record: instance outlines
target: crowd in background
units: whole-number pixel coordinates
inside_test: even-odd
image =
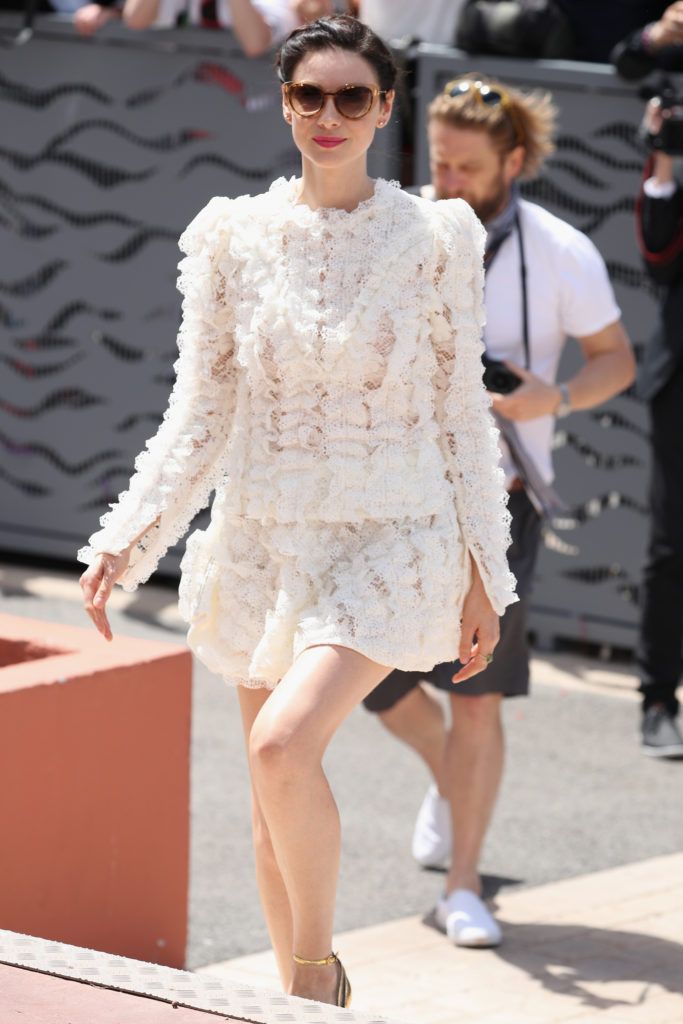
[[[212,29],[231,29],[247,56],[260,56],[279,44],[291,30],[330,13],[345,11],[354,14],[384,38],[454,46],[467,52],[495,54],[523,58],[570,59],[598,62],[614,62],[625,77],[640,77],[652,63],[673,70],[683,70],[680,47],[683,42],[683,0],[600,0],[505,0],[290,0],[79,0],[39,0],[38,10],[58,12],[72,18],[76,31],[87,36],[120,19],[130,30],[160,29],[190,24]],[[0,0],[0,8],[21,10],[23,0]]]

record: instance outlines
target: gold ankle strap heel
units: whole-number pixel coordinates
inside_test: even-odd
[[[303,958],[294,953],[293,956],[295,963],[305,966],[329,966],[335,964],[339,964],[339,975],[336,1002],[337,1007],[349,1008],[350,1007],[352,991],[346,972],[341,961],[336,953],[332,952],[325,958],[318,960],[311,960]]]

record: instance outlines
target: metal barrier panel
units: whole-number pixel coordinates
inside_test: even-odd
[[[20,16],[0,15],[0,41],[3,45],[0,84],[0,548],[69,559],[95,528],[99,516],[126,486],[135,457],[160,420],[172,385],[180,300],[175,288],[178,235],[211,196],[262,192],[276,177],[299,173],[300,160],[282,116],[272,57],[245,59],[230,33],[188,29],[135,33],[114,25],[92,40],[79,38],[70,23],[46,17],[28,45],[11,47]],[[371,173],[395,178],[400,156],[397,118],[379,139],[371,160]],[[162,571],[176,571],[180,548],[162,562]]]
[[[635,239],[633,210],[645,156],[636,134],[644,107],[634,88],[621,82],[608,66],[474,57],[443,48],[422,46],[417,49],[416,182],[429,181],[426,123],[427,104],[449,79],[476,69],[522,89],[550,89],[561,113],[557,149],[539,179],[523,187],[524,195],[589,234],[606,260],[628,331],[639,353],[649,337],[656,312],[656,293],[644,272]],[[595,410],[559,421],[555,439],[557,486],[571,510],[547,536],[538,564],[530,626],[542,645],[563,638],[631,648],[635,640],[637,590],[647,533],[646,491],[649,459],[646,410],[632,390]],[[569,344],[560,367],[560,379],[565,379],[579,367],[579,345]]]
[[[280,114],[278,91],[270,61],[243,58],[229,33],[185,29],[134,34],[113,25],[95,39],[81,39],[59,19],[42,19],[30,44],[3,48],[0,96],[0,548],[70,559],[130,477],[133,459],[161,418],[171,385],[179,307],[175,285],[178,233],[212,195],[264,191],[275,177],[297,173],[299,160]],[[644,407],[629,393],[597,411],[563,420],[555,438],[558,485],[573,511],[548,539],[539,564],[531,626],[541,640],[563,637],[631,647],[637,618],[636,593],[646,533],[647,426]],[[476,66],[515,85],[551,89],[562,113],[558,150],[540,179],[525,188],[527,195],[590,234],[606,258],[629,331],[638,348],[648,340],[656,306],[635,245],[632,210],[644,155],[635,135],[643,107],[633,91],[603,66],[477,58]],[[428,180],[424,117],[427,103],[448,78],[472,68],[474,59],[445,48],[417,47],[416,181]],[[375,146],[371,173],[397,178],[400,165],[400,127],[397,117]],[[17,30],[18,17],[0,14],[0,42],[7,43]],[[577,347],[568,346],[560,373],[567,376],[578,363]],[[162,561],[162,571],[176,571],[181,548]]]

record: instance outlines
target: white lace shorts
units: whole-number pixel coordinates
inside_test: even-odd
[[[454,509],[420,519],[368,520],[357,523],[309,521],[299,524],[230,517],[191,534],[181,566],[180,612],[189,625],[188,643],[202,663],[228,681],[243,686],[273,688],[305,647],[322,644],[336,644],[348,647],[387,667],[422,671],[457,657],[462,603],[470,583],[469,559]]]

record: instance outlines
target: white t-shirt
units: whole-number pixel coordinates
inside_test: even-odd
[[[520,219],[527,270],[530,370],[548,383],[555,383],[563,349],[568,337],[580,338],[597,332],[620,319],[621,312],[617,304],[604,261],[593,242],[581,232],[536,204],[520,199]],[[485,295],[486,324],[484,334],[487,353],[491,358],[511,360],[522,368],[525,364],[523,333],[523,307],[518,234],[514,229],[499,249],[486,274]],[[515,423],[520,439],[546,482],[550,483],[554,476],[552,461],[553,416],[545,416]],[[501,439],[502,463],[508,485],[517,474],[505,442]],[[433,186],[426,186],[420,191],[424,198],[434,199]]]
[[[273,37],[273,45],[281,42],[290,31],[297,27],[298,21],[290,6],[289,0],[251,0],[252,5],[264,18],[271,29]],[[175,26],[178,18],[185,11],[190,24],[201,24],[201,0],[159,0],[158,12],[152,28],[169,28]],[[224,28],[228,29],[232,27],[232,16],[228,0],[216,0],[216,13],[219,24]]]
[[[565,342],[570,337],[578,338],[598,332],[621,318],[604,261],[593,242],[581,232],[536,204],[520,199],[520,217],[527,269],[530,370],[548,383],[554,383]],[[498,251],[486,275],[485,305],[487,321],[484,334],[488,356],[497,359],[508,359],[524,367],[523,313],[518,234],[513,230]],[[551,448],[555,417],[544,416],[528,421],[515,421],[521,439],[547,483],[553,479]],[[509,482],[516,475],[509,454],[504,447],[503,464]]]
[[[407,37],[418,37],[422,42],[453,45],[458,17],[464,0],[392,0],[360,0],[359,18],[385,40],[399,39]]]

